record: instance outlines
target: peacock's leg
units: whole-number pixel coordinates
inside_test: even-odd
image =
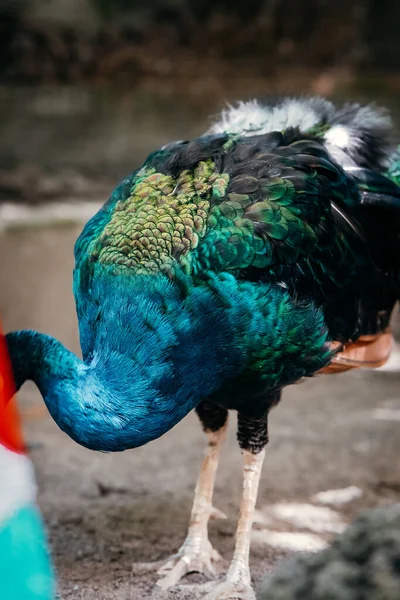
[[[208,440],[208,445],[197,482],[187,537],[180,549],[157,573],[164,576],[156,583],[159,588],[166,589],[174,585],[189,572],[199,572],[211,576],[215,576],[215,570],[213,564],[222,558],[212,546],[208,538],[208,522],[210,518],[224,518],[223,513],[212,507],[212,501],[215,479],[221,450],[226,433],[227,421],[227,411],[204,400],[196,410],[203,424]]]
[[[249,560],[251,533],[260,478],[265,452],[265,446],[268,441],[267,414],[260,419],[248,418],[239,413],[238,418],[238,440],[241,447],[244,460],[243,479],[243,491],[237,530],[234,554],[225,580],[221,583],[216,585],[203,600],[255,600],[255,595],[251,583]],[[276,401],[280,398],[277,394]]]
[[[258,488],[265,450],[262,450],[259,454],[255,455],[247,451],[243,451],[244,463],[243,493],[236,535],[236,541],[234,554],[226,577],[224,581],[216,586],[205,598],[205,600],[239,599],[248,600],[255,600],[255,595],[251,583],[251,579],[249,563],[250,539]]]

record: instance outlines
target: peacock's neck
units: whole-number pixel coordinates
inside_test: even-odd
[[[142,445],[158,437],[170,429],[198,404],[202,398],[216,391],[226,379],[232,378],[243,365],[243,351],[234,341],[231,325],[225,317],[226,311],[215,295],[205,288],[193,289],[187,292],[184,301],[177,289],[169,283],[162,282],[163,289],[150,288],[143,279],[139,290],[121,288],[101,294],[102,305],[96,301],[96,290],[92,291],[90,302],[83,299],[78,309],[81,313],[81,338],[84,361],[79,359],[53,338],[36,332],[22,331],[8,334],[7,338],[17,386],[21,386],[26,379],[32,379],[37,385],[53,418],[64,432],[80,444],[92,449],[107,451],[118,451]]]
[[[28,380],[34,381],[39,389],[52,416],[59,426],[74,439],[83,445],[89,445],[81,435],[79,421],[83,421],[82,390],[82,383],[88,370],[87,365],[59,342],[50,336],[29,330],[22,330],[7,334],[6,339],[11,360],[15,384],[17,390]]]
[[[30,330],[21,330],[6,335],[6,339],[13,369],[14,378],[17,390],[21,387],[26,380],[33,380],[38,386],[40,391],[45,390],[55,379],[60,381],[73,377],[84,365],[73,353],[68,350],[58,341],[50,336]]]

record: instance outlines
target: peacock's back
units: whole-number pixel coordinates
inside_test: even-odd
[[[225,123],[225,133],[214,127],[212,133],[191,141],[172,144],[150,156],[142,168],[123,181],[100,212],[88,223],[76,245],[76,289],[90,289],[90,282],[105,272],[128,278],[148,274],[162,274],[172,279],[184,276],[198,286],[213,274],[227,272],[242,280],[256,283],[269,281],[284,287],[295,297],[322,306],[332,338],[345,341],[366,333],[374,333],[386,328],[392,307],[398,296],[398,275],[400,268],[400,244],[398,232],[390,233],[391,251],[386,251],[382,239],[385,230],[393,230],[393,218],[399,219],[400,190],[394,183],[384,176],[385,122],[377,116],[364,131],[360,124],[360,107],[330,116],[327,103],[309,105],[304,101],[303,110],[316,118],[291,123],[282,131],[277,131],[276,108],[264,108],[267,123],[249,132],[242,123],[236,132],[234,123]],[[354,129],[362,135],[363,150],[343,147],[343,137]]]

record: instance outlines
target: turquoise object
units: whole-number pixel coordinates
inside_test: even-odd
[[[55,596],[55,581],[42,521],[38,510],[34,507],[27,507],[21,509],[5,522],[0,524],[0,544],[1,600],[52,600]]]

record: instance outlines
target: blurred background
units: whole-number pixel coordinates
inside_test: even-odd
[[[400,130],[400,50],[399,43],[400,3],[396,0],[252,0],[239,3],[224,0],[0,0],[0,314],[6,330],[28,327],[52,334],[79,354],[79,345],[71,282],[74,243],[85,222],[107,198],[118,179],[135,169],[150,151],[170,141],[199,135],[210,125],[210,118],[229,103],[270,94],[320,94],[336,100],[374,101],[389,108],[394,118],[394,137]],[[60,597],[87,600],[148,598],[155,579],[153,574],[131,577],[132,562],[162,558],[179,547],[185,532],[204,437],[193,414],[159,440],[146,447],[119,455],[102,455],[80,448],[59,431],[48,417],[35,387],[26,385],[20,395],[25,427],[39,483],[39,501],[48,527],[60,582]],[[271,415],[271,437],[261,489],[252,564],[256,581],[283,556],[298,550],[321,549],[360,509],[400,501],[400,427],[399,373],[390,371],[348,373],[337,377],[326,376],[288,389],[281,406]],[[228,514],[228,520],[213,523],[211,533],[217,548],[227,556],[231,554],[241,485],[240,459],[233,422],[216,489],[217,506]],[[285,500],[293,508],[283,517],[278,505]],[[171,599],[193,598],[176,592]],[[328,501],[318,494],[329,491]]]
[[[398,40],[400,5],[394,0],[250,0],[239,3],[217,0],[2,0],[0,10],[0,103],[1,109],[0,190],[3,195],[25,196],[32,200],[36,190],[50,198],[62,195],[73,188],[91,195],[82,177],[95,179],[96,195],[100,181],[108,178],[112,182],[133,169],[154,148],[168,141],[198,135],[208,127],[210,117],[229,102],[277,93],[314,93],[342,99],[373,100],[390,108],[395,116],[400,113],[397,97],[400,89],[400,56]]]

